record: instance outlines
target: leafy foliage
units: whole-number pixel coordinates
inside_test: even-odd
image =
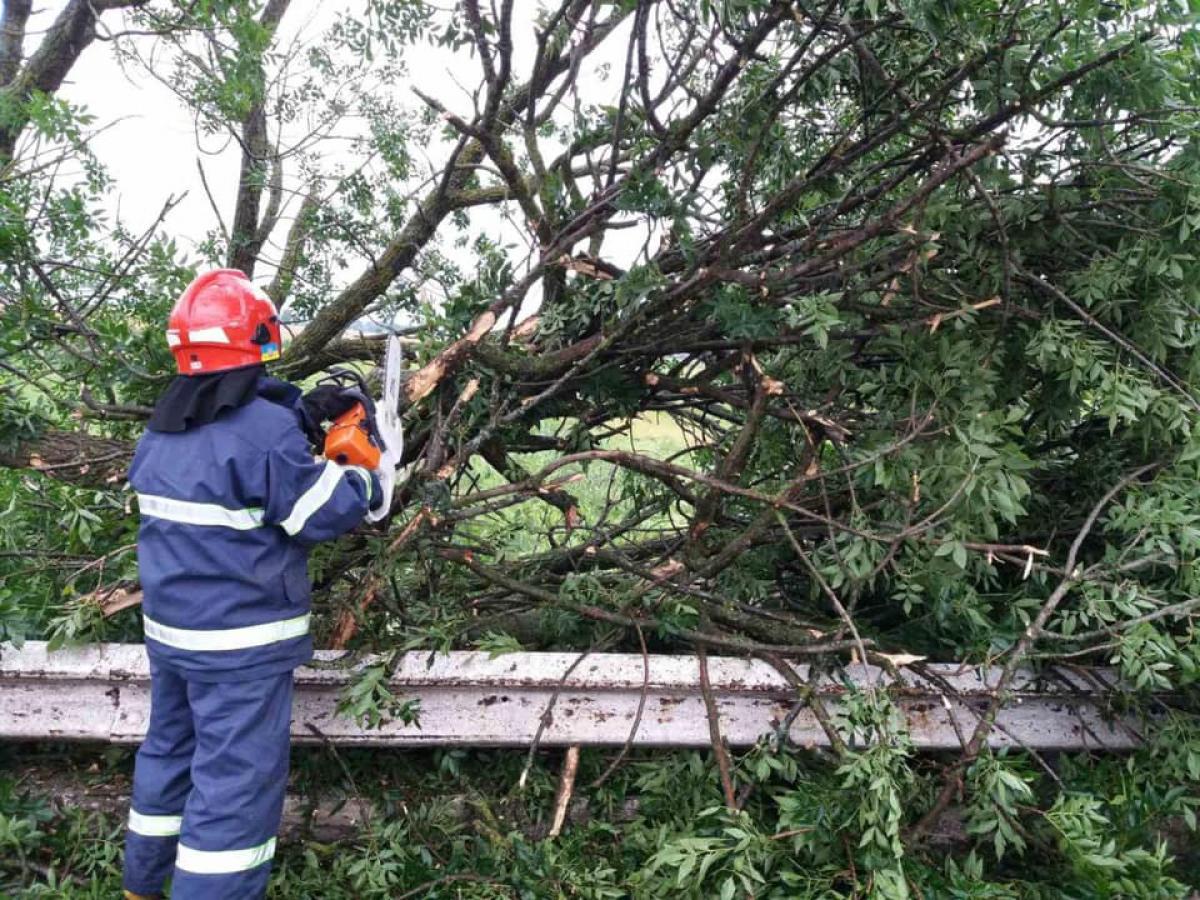
[[[473,785],[469,828],[433,799],[376,823],[349,853],[296,846],[276,877],[281,895],[389,896],[427,883],[429,896],[1008,897],[1185,896],[1193,874],[1200,757],[1196,723],[1200,441],[1200,176],[1195,5],[1178,0],[932,3],[902,0],[559,3],[530,12],[397,0],[338,11],[306,47],[281,38],[285,2],[146,3],[124,13],[74,0],[63,9],[97,33],[125,14],[110,43],[134,79],[161,78],[206,135],[229,135],[242,158],[232,219],[183,224],[171,210],[117,212],[93,116],[59,86],[90,38],[0,60],[0,626],[4,639],[136,639],[137,612],[104,616],[103,597],[136,587],[133,514],[118,469],[172,366],[159,332],[170,303],[198,267],[220,262],[263,276],[296,329],[280,371],[301,380],[348,356],[370,367],[378,322],[410,330],[407,478],[393,520],[313,555],[318,636],[362,650],[695,649],[808,659],[836,674],[852,652],[998,663],[1008,680],[1020,665],[1114,666],[1113,708],[1144,717],[1147,749],[1124,759],[992,752],[987,738],[1009,680],[955,755],[918,757],[886,691],[856,693],[826,726],[829,752],[768,745],[733,760],[740,808],[700,754],[639,758],[587,798],[606,810],[636,793],[640,811],[627,822],[603,816],[544,842],[492,809],[513,758],[441,753],[428,782]],[[14,875],[59,891],[57,853],[78,891],[109,889],[114,858],[54,841],[37,809],[5,798],[0,833]],[[418,715],[374,664],[344,698],[343,710],[368,725]],[[411,65],[417,51],[447,53],[473,102]],[[550,802],[551,774],[543,768],[516,804],[527,824]],[[950,822],[962,826],[945,853],[930,843]],[[77,819],[66,827],[95,836],[108,826]],[[181,252],[183,237],[200,239],[198,259]]]

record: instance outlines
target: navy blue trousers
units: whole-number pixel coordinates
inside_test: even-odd
[[[172,873],[172,900],[249,900],[265,896],[287,781],[293,676],[290,671],[263,679],[217,683],[190,681],[171,669],[151,666],[151,712],[147,736],[137,753],[129,825],[125,848],[124,888],[138,894],[160,894]]]

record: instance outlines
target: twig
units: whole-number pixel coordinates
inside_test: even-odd
[[[713,695],[709,678],[706,649],[701,645],[697,645],[696,652],[699,666],[700,684],[706,710],[712,747],[717,763],[727,809],[731,812],[736,812],[738,808],[731,772],[731,767],[728,751],[723,742],[720,730],[719,713]]]
[[[1070,634],[1051,632],[1045,632],[1042,637],[1052,640],[1078,642],[1113,636],[1142,624],[1168,617],[1185,615],[1200,608],[1200,597],[1195,597],[1185,601],[1164,607],[1149,613],[1108,626],[1090,631]]]
[[[512,895],[512,888],[495,879],[480,875],[470,874],[451,874],[434,879],[396,896],[394,900],[410,900],[417,897],[428,897],[431,889],[437,886],[456,883],[472,883],[492,885],[504,891],[508,894]]]
[[[851,616],[836,593],[813,563],[796,538],[782,513],[777,510],[776,515],[793,549],[811,575],[817,582],[835,610],[848,629],[858,650],[860,662],[865,665],[868,660],[866,647]],[[872,684],[868,689],[873,690]]]
[[[353,774],[330,738],[313,723],[306,721],[304,726],[322,742],[323,746],[328,750],[345,777],[358,802],[364,813],[366,829],[370,831],[371,820],[373,816],[373,805],[364,799],[363,793],[359,790]]]
[[[1146,369],[1168,385],[1187,401],[1193,410],[1200,412],[1200,402],[1180,379],[1168,370],[1149,359],[1142,351],[1126,338],[1105,325],[1054,285],[1020,267],[1016,272],[1022,280],[1065,305],[1088,325],[1103,334],[1120,347],[1128,352]]]
[[[1083,573],[1076,568],[1079,551],[1102,511],[1117,494],[1143,475],[1159,467],[1161,463],[1152,463],[1141,467],[1127,474],[1114,485],[1094,504],[1069,549],[1064,569],[1066,574],[1044,603],[1033,621],[1028,625],[1010,654],[992,691],[993,697],[988,709],[979,722],[959,762],[948,770],[943,780],[943,786],[933,805],[914,827],[910,835],[911,839],[918,840],[926,834],[949,804],[958,788],[961,772],[977,758],[991,730],[1004,699],[1004,695],[1019,666],[1040,636],[1045,625],[1061,601],[1081,578]]]
[[[492,568],[479,565],[469,554],[449,548],[439,550],[441,557],[465,566],[487,581],[548,604],[562,607],[588,618],[629,628],[652,625],[667,632],[667,625],[652,618],[635,618],[592,605],[566,600],[547,590],[509,577]],[[773,645],[726,635],[698,631],[694,629],[673,626],[670,630],[677,639],[714,648],[723,648],[749,654],[762,652],[790,656],[817,655],[845,650],[857,646],[857,641],[815,641],[811,644],[795,644]],[[862,640],[863,646],[872,647],[872,641]]]
[[[635,626],[635,630],[638,637],[643,663],[643,680],[637,710],[628,736],[620,751],[600,776],[595,779],[589,787],[594,790],[602,786],[618,767],[628,753],[639,730],[647,699],[650,673],[649,668],[649,656],[644,635],[640,626]]]
[[[759,657],[770,664],[796,691],[799,699],[790,712],[781,731],[783,740],[787,739],[790,733],[791,724],[804,706],[808,706],[824,732],[834,752],[839,756],[844,756],[848,750],[846,743],[835,727],[831,717],[817,693],[815,683],[817,676],[815,670],[810,672],[810,683],[804,683],[792,668],[790,664],[777,654],[760,652]]]
[[[530,744],[525,763],[516,786],[517,790],[524,790],[540,741],[545,730],[553,721],[553,710],[563,687],[568,678],[590,653],[591,649],[581,652],[567,668],[556,684],[549,700],[539,719],[539,725]]]

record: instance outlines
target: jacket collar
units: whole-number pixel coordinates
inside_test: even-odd
[[[196,376],[178,375],[170,383],[156,404],[147,426],[151,431],[166,432],[180,432],[213,422],[225,411],[242,407],[259,396],[270,402],[298,411],[300,407],[301,391],[294,386],[266,375],[262,365],[256,365]]]

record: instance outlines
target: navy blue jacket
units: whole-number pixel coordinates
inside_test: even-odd
[[[295,668],[311,659],[310,604],[307,558],[310,547],[348,532],[362,520],[379,488],[375,475],[362,469],[314,459],[301,427],[298,389],[264,377],[257,396],[245,405],[222,412],[214,421],[174,433],[147,431],[138,445],[128,478],[137,493],[141,518],[138,547],[146,643],[151,662],[169,667],[192,679],[216,682],[265,677]]]

